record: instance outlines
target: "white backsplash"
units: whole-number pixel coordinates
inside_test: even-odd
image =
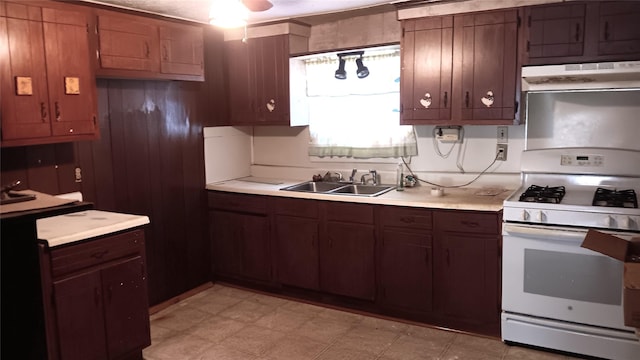
[[[250,171],[253,176],[268,177],[285,177],[305,180],[316,174],[329,170],[340,171],[346,178],[354,167],[362,174],[370,169],[376,169],[381,174],[383,183],[394,183],[395,171],[399,159],[393,159],[383,163],[368,161],[356,161],[344,159],[311,159],[307,154],[307,145],[309,141],[308,127],[265,127],[254,127],[253,146],[253,164]],[[497,126],[464,126],[465,134],[460,160],[465,173],[461,173],[456,165],[459,143],[447,159],[440,158],[433,149],[432,138],[433,126],[416,126],[418,141],[419,155],[412,158],[410,167],[421,178],[446,185],[461,184],[472,179],[492,162],[495,156],[497,131]],[[489,169],[488,173],[480,178],[476,184],[480,186],[498,184],[515,186],[519,183],[520,165],[520,156],[524,146],[524,126],[508,126],[508,154],[507,161],[497,162]],[[452,144],[440,144],[441,151],[446,152]]]
[[[252,127],[228,127],[210,127],[204,128],[204,143],[205,171],[206,183],[213,183],[242,177],[249,176],[251,171],[250,169],[252,162]]]

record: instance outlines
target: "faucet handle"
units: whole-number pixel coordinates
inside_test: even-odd
[[[352,184],[355,180],[355,176],[357,172],[357,169],[355,168],[351,170],[353,171],[352,172],[349,178],[349,180]]]

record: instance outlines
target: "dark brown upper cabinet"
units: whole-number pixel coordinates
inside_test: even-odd
[[[518,35],[518,10],[509,10],[454,16],[454,61],[461,65],[461,71],[454,73],[454,90],[455,98],[462,101],[453,109],[454,119],[465,124],[513,124],[517,108],[516,102],[518,71],[517,61],[518,57],[517,43]],[[455,56],[462,56],[457,60]]]
[[[98,61],[96,73],[98,77],[156,79],[204,81],[203,27],[104,10],[96,10],[97,54]]]
[[[237,40],[225,41],[225,57],[228,80],[229,99],[231,124],[236,125],[290,125],[289,72],[289,35],[275,35],[266,37],[250,38],[245,41]]]
[[[401,124],[417,124],[423,121],[445,121],[451,119],[452,76],[453,50],[453,16],[448,16],[407,20],[403,22],[401,85]]]
[[[525,10],[526,25],[525,30],[527,40],[526,43],[525,64],[537,65],[542,64],[559,64],[577,62],[640,60],[640,3],[628,1],[610,1],[608,2],[582,2],[544,5],[528,7]]]
[[[159,72],[159,62],[158,33],[155,24],[143,18],[123,14],[111,13],[99,13],[97,17],[97,28],[99,43],[99,69],[113,69],[152,72]]]
[[[401,91],[401,124],[419,125],[424,124],[450,125],[481,124],[511,124],[518,123],[517,111],[518,105],[518,48],[519,10],[505,10],[407,20],[403,21]]]
[[[81,8],[66,4],[52,4],[50,8],[23,3],[1,2],[0,7],[0,52],[6,54],[0,63],[2,103],[2,146],[16,146],[96,139],[98,135],[98,127],[96,123],[96,85],[89,58],[88,16]]]
[[[159,26],[160,49],[161,53],[160,60],[160,69],[163,74],[180,74],[196,76],[203,76],[204,68],[203,46],[204,42],[203,37],[203,29],[200,27],[175,24],[163,24]]]

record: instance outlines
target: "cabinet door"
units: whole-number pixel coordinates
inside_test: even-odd
[[[107,359],[107,347],[105,333],[105,325],[103,313],[103,298],[100,273],[96,270],[54,282],[53,286],[60,354],[60,358],[66,360]]]
[[[429,120],[443,122],[451,119],[451,91],[453,51],[453,17],[445,16],[403,21],[401,84],[401,124],[414,124],[429,123]]]
[[[242,246],[242,275],[252,279],[267,281],[271,279],[271,256],[269,244],[269,225],[267,217],[262,215],[258,215],[242,214],[240,219],[242,235],[241,234]]]
[[[515,108],[517,61],[517,36],[518,30],[516,10],[457,15],[454,20],[454,41],[458,41],[461,51],[459,60],[462,64],[460,100],[462,100],[460,117],[463,122],[481,123],[491,121],[513,121],[515,117]]]
[[[499,323],[500,302],[499,297],[500,266],[499,251],[499,237],[495,236],[467,233],[441,232],[437,236],[439,266],[438,271],[439,284],[436,290],[439,306],[446,317],[473,323]]]
[[[290,116],[289,81],[289,62],[288,39],[287,35],[272,36],[254,39],[250,39],[249,42],[254,42],[255,52],[251,59],[255,62],[257,87],[258,91],[257,95],[258,123],[279,124],[288,125]]]
[[[317,220],[288,216],[276,216],[275,244],[276,250],[278,279],[280,283],[287,285],[316,290],[319,290],[319,279],[318,246],[319,225]]]
[[[269,245],[269,227],[267,217],[263,215],[246,214],[216,210],[210,212],[211,219],[210,223],[213,245],[214,273],[231,276],[239,276],[259,280],[269,280],[271,276],[271,259]]]
[[[210,211],[210,229],[212,244],[213,274],[238,275],[241,273],[241,242],[242,228],[243,224],[240,218],[235,213],[222,211]]]
[[[382,231],[382,244],[380,258],[380,269],[379,274],[382,296],[381,301],[385,304],[406,309],[427,312],[432,311],[432,289],[433,285],[432,272],[432,252],[431,247],[426,245],[431,243],[430,235],[418,232],[411,232],[388,228]]]
[[[96,118],[95,90],[96,86],[90,63],[87,30],[87,19],[85,14],[76,12],[54,9],[43,8],[43,29],[48,78],[52,132],[53,136],[67,136],[87,134],[93,134],[97,131]]]
[[[375,237],[373,225],[369,225],[335,222],[330,221],[325,224],[326,232],[321,241],[320,264],[320,285],[322,290],[330,293],[348,296],[368,300],[373,300],[375,294],[374,255]]]
[[[546,5],[527,8],[526,15],[529,37],[527,44],[528,59],[548,58],[574,56],[582,56],[584,48],[585,14],[585,4],[562,4],[560,5]]]
[[[626,2],[619,1],[617,2],[599,2],[599,32],[598,55],[640,55],[640,3],[628,1]],[[633,58],[638,60],[638,57]]]
[[[4,54],[0,60],[0,69],[2,81],[2,136],[3,140],[46,137],[51,135],[50,116],[44,47],[44,41],[42,35],[42,22],[41,9],[37,7],[10,3],[6,3],[6,12],[7,18],[0,17],[0,51]]]
[[[225,53],[225,61],[228,77],[229,108],[230,116],[230,123],[237,125],[245,125],[255,123],[257,118],[256,95],[256,73],[255,62],[249,60],[254,53],[253,46],[253,41],[247,43],[240,41],[226,41],[224,45]]]
[[[204,77],[203,36],[203,31],[202,27],[174,24],[170,25],[161,25],[159,28],[160,46],[161,50],[160,69],[162,73],[191,75]]]
[[[127,16],[103,13],[98,16],[98,26],[100,57],[100,68],[113,69],[133,70],[153,72],[159,72],[159,65],[158,32],[156,24],[142,17]]]
[[[101,270],[102,289],[104,300],[104,316],[109,358],[115,359],[130,352],[150,345],[150,335],[146,277],[143,258],[138,256]]]

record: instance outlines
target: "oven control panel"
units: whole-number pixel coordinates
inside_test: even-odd
[[[596,167],[600,167],[604,166],[604,155],[578,155],[570,154],[572,155],[563,154],[561,157],[561,166],[581,166]]]

